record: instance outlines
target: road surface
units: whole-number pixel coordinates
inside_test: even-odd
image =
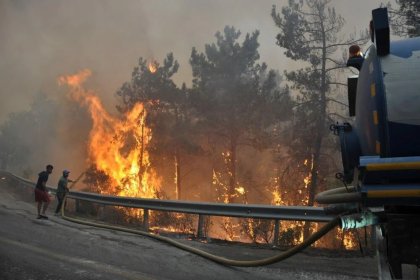
[[[377,279],[377,266],[375,257],[362,257],[353,255],[338,257],[331,257],[310,253],[301,253],[283,262],[264,267],[244,268],[227,267],[147,237],[75,224],[52,215],[53,202],[48,212],[49,220],[36,220],[36,210],[32,190],[19,186],[13,178],[0,173],[0,280],[19,279],[29,280],[92,279],[248,279],[337,279],[344,280]],[[278,250],[256,248],[252,246],[217,244],[207,244],[196,241],[182,240],[191,246],[230,258],[241,259],[257,259],[279,254]]]

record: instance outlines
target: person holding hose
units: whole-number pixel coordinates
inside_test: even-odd
[[[61,178],[59,179],[57,189],[56,195],[58,202],[55,214],[58,215],[61,209],[62,205],[64,201],[65,195],[69,192],[69,188],[67,186],[69,181],[70,182],[74,182],[68,178],[70,171],[66,169],[64,171],[63,169],[63,174]]]

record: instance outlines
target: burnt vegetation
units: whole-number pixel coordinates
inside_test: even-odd
[[[337,120],[336,116],[345,114],[346,106],[336,93],[341,91],[343,76],[339,74],[346,64],[342,54],[350,45],[365,42],[368,35],[364,32],[348,37],[340,36],[345,21],[334,9],[328,0],[288,1],[285,7],[272,6],[271,17],[278,28],[277,43],[280,52],[292,60],[301,62],[302,69],[280,71],[269,68],[265,62],[260,61],[259,48],[259,30],[244,34],[231,25],[215,34],[215,38],[206,45],[192,48],[189,61],[192,73],[191,86],[176,84],[173,79],[180,66],[171,51],[161,62],[154,62],[155,69],[151,72],[147,60],[141,56],[131,75],[116,93],[118,100],[116,107],[120,113],[128,112],[138,102],[143,103],[148,113],[146,123],[152,134],[149,150],[152,165],[163,179],[162,197],[187,200],[214,201],[229,203],[254,203],[314,206],[314,194],[331,186],[339,165],[338,144],[328,131],[329,125]],[[60,103],[40,95],[28,111],[12,114],[0,127],[0,168],[28,177],[34,176],[34,169],[44,164],[44,155],[49,153],[47,138],[54,138],[58,133],[56,120],[60,119],[74,107],[63,110]],[[418,18],[419,4],[415,1],[398,0],[394,17],[404,29],[400,34],[411,36],[419,35]],[[240,223],[237,230],[254,242],[271,240],[274,223],[262,220],[251,222],[246,220]],[[86,168],[85,183],[91,191],[104,192],[111,184],[107,175],[91,165]],[[300,225],[294,228],[282,229],[280,236],[282,245],[293,245],[302,235],[307,236],[311,231],[309,225]],[[87,116],[76,112],[73,116],[73,122],[86,122]],[[189,217],[183,217],[187,223],[176,226],[190,231],[192,221]],[[222,226],[227,233],[233,230],[232,221],[224,221]],[[163,221],[177,220],[168,214],[159,214]],[[142,146],[127,140],[125,148],[135,144],[141,150]],[[82,136],[70,138],[82,142]],[[111,186],[116,190],[122,186]]]

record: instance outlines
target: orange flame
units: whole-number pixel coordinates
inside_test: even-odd
[[[161,181],[150,166],[149,156],[147,148],[152,136],[150,129],[145,126],[145,119],[147,113],[142,103],[138,103],[120,119],[111,115],[105,110],[99,97],[92,91],[88,91],[83,88],[83,84],[91,74],[90,69],[85,69],[74,75],[60,77],[58,81],[60,85],[66,85],[70,88],[69,97],[82,105],[87,107],[93,122],[93,126],[89,136],[88,145],[88,160],[90,164],[94,164],[98,170],[102,171],[110,177],[112,181],[112,186],[108,193],[115,193],[121,196],[152,198],[156,197],[156,192],[159,188]]]
[[[156,61],[152,61],[148,63],[148,68],[149,70],[152,74],[156,72],[158,68],[158,63]]]
[[[243,195],[245,194],[245,188],[241,186],[238,187],[234,189],[240,194]]]

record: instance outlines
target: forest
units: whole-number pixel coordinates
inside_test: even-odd
[[[73,156],[85,160],[79,163],[85,175],[83,179],[83,190],[109,194],[153,198],[210,202],[313,206],[315,194],[340,184],[341,162],[339,140],[330,130],[332,123],[349,121],[346,91],[346,77],[353,72],[346,68],[348,46],[358,44],[365,50],[370,42],[367,30],[345,35],[342,30],[346,23],[344,17],[337,13],[329,0],[305,0],[301,1],[289,1],[287,6],[274,6],[267,12],[278,32],[275,39],[279,54],[299,63],[300,67],[295,69],[270,69],[266,62],[260,60],[259,30],[243,31],[229,25],[216,32],[214,38],[203,46],[192,47],[189,64],[192,74],[190,83],[177,84],[173,78],[180,66],[169,45],[166,57],[152,59],[140,56],[131,74],[115,94],[117,116],[106,111],[94,91],[85,85],[92,74],[89,69],[61,76],[58,81],[61,98],[52,99],[41,93],[36,96],[29,110],[12,113],[0,126],[0,168],[33,180],[51,149],[60,149],[63,160],[71,161]],[[411,37],[420,35],[420,4],[416,1],[398,0],[389,7],[394,36]],[[299,226],[303,236],[308,236],[313,229],[302,222]],[[231,225],[225,224],[225,231],[229,233]]]

